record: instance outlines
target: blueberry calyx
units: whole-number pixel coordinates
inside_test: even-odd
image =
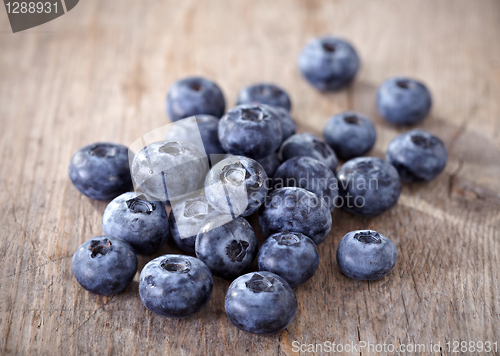
[[[415,145],[425,149],[431,148],[431,147],[435,146],[436,142],[435,141],[424,136],[420,134],[415,134],[411,136],[411,140]]]
[[[221,173],[220,180],[224,183],[235,185],[240,185],[247,179],[251,176],[249,172],[244,168],[240,161],[237,163],[228,165],[223,168]]]
[[[95,156],[101,158],[107,158],[114,157],[116,153],[116,147],[114,147],[110,145],[102,144],[98,144],[89,149],[89,153],[90,155]]]
[[[201,219],[210,213],[210,210],[209,205],[199,200],[192,200],[190,201],[186,201],[184,212],[184,216],[187,217],[192,217]]]
[[[166,271],[173,273],[186,273],[190,271],[191,266],[190,262],[186,259],[183,259],[175,257],[170,257],[172,258],[167,258],[165,259],[160,263],[160,267],[164,269]]]
[[[353,115],[347,115],[349,116],[345,116],[343,119],[347,124],[360,125],[361,123],[361,122],[357,116]]]
[[[325,51],[331,53],[335,52],[336,49],[334,45],[330,43],[323,43],[322,46]]]
[[[358,162],[354,168],[355,171],[366,174],[378,170],[376,166],[371,162]]]
[[[246,254],[247,248],[249,247],[249,243],[247,241],[239,240],[232,240],[226,247],[226,251],[227,255],[232,262],[241,262],[245,256]]]
[[[278,243],[278,245],[286,245],[288,246],[300,243],[300,239],[296,234],[292,234],[287,231],[284,231],[283,234],[274,237]]]
[[[195,81],[196,82],[192,82],[189,87],[190,87],[190,89],[197,92],[202,91],[203,87],[204,86],[200,83]]]
[[[159,152],[162,153],[173,155],[177,155],[182,154],[185,150],[185,148],[178,142],[167,142],[158,149]]]
[[[412,83],[410,81],[406,80],[400,80],[396,81],[396,84],[399,88],[404,89],[411,89],[412,85]]]
[[[365,244],[369,244],[378,243],[378,244],[382,243],[382,241],[378,232],[372,231],[363,231],[356,233],[353,237],[353,238]]]
[[[134,213],[137,213],[150,214],[156,209],[156,205],[155,204],[145,200],[143,200],[137,197],[136,197],[126,201],[127,207],[128,209]]]
[[[90,256],[91,258],[95,258],[100,256],[104,256],[108,254],[108,253],[112,251],[112,246],[111,241],[105,238],[106,239],[98,240],[92,240],[90,244],[89,249],[91,251]]]
[[[274,278],[272,277],[265,277],[257,273],[252,276],[250,280],[249,280],[245,283],[247,288],[251,290],[252,292],[256,293],[267,292],[265,293],[274,292]]]
[[[255,107],[257,108],[241,108],[240,111],[241,118],[244,120],[250,121],[257,122],[261,121],[267,118],[267,114],[260,109],[261,108]]]

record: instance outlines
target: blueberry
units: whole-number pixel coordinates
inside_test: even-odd
[[[337,262],[340,269],[343,274],[352,279],[361,280],[376,280],[385,276],[395,265],[397,258],[397,249],[393,242],[385,236],[373,230],[358,230],[350,232],[343,237],[338,246],[336,256]]]
[[[258,83],[244,88],[239,92],[237,100],[237,105],[246,104],[251,104],[258,103],[270,105],[284,108],[288,113],[291,109],[291,101],[289,96],[286,91],[279,87],[273,84],[269,83]]]
[[[280,189],[272,190],[266,198],[265,202],[259,211],[259,224],[264,235],[268,237],[276,233],[285,231],[301,233],[309,237],[318,245],[328,236],[332,226],[332,217],[327,204],[324,199],[311,192],[301,188],[295,187],[286,187]]]
[[[401,191],[401,182],[397,170],[389,163],[381,158],[373,157],[359,157],[348,161],[342,166],[338,173],[339,198],[338,203],[346,211],[358,216],[369,217],[373,217],[379,215],[388,210],[395,205],[399,198]]]
[[[274,273],[263,271],[249,273],[242,276],[233,281],[229,287],[225,299],[225,310],[228,317],[233,324],[238,328],[244,331],[257,334],[275,334],[286,328],[295,317],[298,307],[297,299],[292,289],[284,279]]]
[[[184,141],[159,141],[147,145],[136,154],[133,160],[132,167],[132,174],[136,187],[146,194],[157,200],[165,201],[171,199],[180,199],[202,188],[205,176],[208,171],[207,157],[194,144]]]
[[[259,104],[243,104],[235,107],[229,110],[219,121],[218,134],[220,142],[224,150],[232,154],[246,156],[255,159],[262,158],[277,150],[282,140],[282,132],[280,120],[277,114],[267,106]]]
[[[175,121],[192,116],[201,114],[212,115],[219,118],[224,114],[225,108],[225,100],[221,89],[213,82],[207,79],[200,77],[188,77],[174,83],[169,89],[166,101],[166,109],[172,121]]]
[[[127,192],[117,197],[109,203],[104,212],[102,223],[103,231],[105,235],[115,237],[125,241],[131,245],[137,254],[150,254],[155,251],[165,243],[169,235],[169,228],[168,217],[163,203],[158,201],[149,201],[144,197],[138,196],[132,192]]]
[[[276,153],[273,152],[272,154],[263,158],[256,160],[262,166],[268,177],[269,178],[273,177],[277,169],[281,164],[281,162],[278,157]]]
[[[442,141],[435,136],[423,130],[415,129],[399,135],[392,140],[388,147],[386,155],[387,161],[393,165],[397,169],[402,181],[407,182],[419,182],[430,181],[439,175],[443,170],[447,161],[447,151]]]
[[[110,200],[123,193],[133,189],[129,166],[129,151],[127,147],[118,144],[98,142],[84,147],[77,151],[72,158],[69,167],[69,175],[72,182],[77,189],[83,194],[93,199],[100,200]]]
[[[301,133],[290,136],[287,140],[285,140],[282,144],[279,151],[279,156],[282,161],[285,161],[296,156],[306,156],[314,158],[322,162],[335,173],[338,165],[338,160],[332,148],[323,142],[316,136],[310,133]]]
[[[326,36],[311,39],[302,50],[298,60],[298,66],[303,75],[309,82],[312,85],[321,91],[335,91],[344,87],[352,81],[356,74],[360,66],[360,60],[355,50],[349,42],[339,38]]]
[[[213,279],[210,270],[202,261],[190,256],[167,254],[154,259],[147,264],[143,269],[140,275],[139,288],[140,297],[146,308],[156,314],[170,318],[184,318],[189,317],[201,311],[207,304],[211,298],[213,286]]]
[[[209,204],[205,196],[201,195],[196,197],[190,198],[177,202],[172,202],[172,209],[169,216],[170,232],[177,246],[182,250],[188,253],[195,254],[195,245],[196,237],[200,229],[210,220],[220,215],[221,214]]]
[[[217,154],[226,154],[219,141],[218,136],[218,126],[219,120],[217,117],[209,115],[196,115],[194,118],[202,141],[203,147],[199,147],[201,152],[205,151],[206,155]],[[196,128],[187,120],[182,120],[175,123],[167,133],[164,140],[171,141],[185,141],[197,144],[199,140],[197,136]]]
[[[258,253],[258,267],[260,271],[267,271],[272,272],[278,275],[288,282],[291,287],[295,287],[304,283],[314,275],[319,264],[319,255],[318,250],[314,242],[308,237],[300,233],[296,233],[285,231],[270,236],[262,245]]]
[[[277,170],[273,178],[273,185],[275,188],[292,187],[300,187],[312,192],[321,197],[325,200],[330,210],[333,211],[336,203],[336,199],[338,195],[338,186],[336,178],[333,172],[323,163],[313,158],[304,156],[297,156],[285,161]]]
[[[196,238],[196,242],[195,246],[196,256],[208,266],[213,274],[222,278],[228,279],[232,279],[242,274],[249,268],[256,256],[258,247],[257,239],[253,229],[249,223],[242,217],[233,218],[227,215],[222,215],[211,220],[204,225],[200,230]]]
[[[217,163],[210,171],[205,180],[205,194],[208,201],[216,210],[223,214],[227,214],[248,216],[255,212],[263,203],[268,189],[266,172],[258,162],[252,159],[241,156],[230,156]]]
[[[74,254],[72,260],[72,270],[75,277],[78,282],[83,288],[92,293],[100,295],[110,295],[118,293],[126,289],[133,279],[137,271],[138,261],[133,249],[128,243],[116,238],[104,236],[99,236],[82,243]]]
[[[337,156],[343,160],[348,160],[365,154],[372,149],[376,140],[376,132],[373,123],[365,116],[359,113],[351,111],[347,111],[342,113],[332,116],[327,123],[323,133],[326,143],[331,146]]]
[[[267,105],[266,107],[270,110],[274,111],[274,112],[280,120],[282,132],[282,142],[292,135],[296,133],[296,123],[292,118],[287,110],[281,107]]]
[[[383,117],[389,122],[396,125],[413,125],[419,123],[429,114],[432,103],[432,98],[430,92],[424,84],[416,80],[404,77],[393,77],[382,83],[378,89],[377,94],[377,105],[379,113]]]

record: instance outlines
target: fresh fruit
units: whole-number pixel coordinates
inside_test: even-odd
[[[244,88],[239,92],[236,105],[260,103],[284,108],[288,113],[291,109],[291,101],[289,96],[284,89],[281,88],[276,85],[269,83],[257,83]]]
[[[207,304],[211,298],[213,286],[213,279],[209,268],[201,261],[196,258],[189,256],[171,254],[167,254],[154,259],[145,265],[140,275],[139,288],[140,297],[146,308],[156,314],[170,318],[184,318],[189,317],[201,311]]]
[[[118,293],[126,289],[131,282],[137,271],[138,261],[133,249],[128,243],[117,238],[106,236],[99,236],[82,243],[74,254],[72,260],[72,268],[73,274],[80,285],[89,292],[100,295],[110,295]]]
[[[338,190],[337,180],[333,172],[322,162],[310,157],[302,156],[296,156],[286,161],[277,169],[273,178],[273,185],[275,188],[292,187],[300,187],[312,192],[321,197],[325,200],[330,210],[333,211],[335,207]]]
[[[327,144],[331,147],[339,158],[343,160],[348,160],[365,154],[372,149],[376,140],[376,132],[373,123],[365,116],[359,113],[351,111],[346,111],[331,117],[324,128],[323,135]]]
[[[309,83],[321,91],[336,91],[348,85],[354,78],[360,66],[360,60],[355,50],[349,42],[337,37],[324,36],[315,38],[307,43],[300,54],[298,60],[298,66],[301,72]]]
[[[263,205],[259,211],[259,224],[264,235],[268,237],[276,233],[287,231],[301,233],[309,237],[318,245],[328,236],[332,226],[332,217],[327,204],[324,199],[311,192],[301,188],[295,187],[288,187],[272,190],[268,195]]]
[[[323,142],[316,136],[310,133],[301,133],[299,134],[295,134],[291,136],[283,142],[279,150],[279,157],[283,162],[291,158],[298,156],[308,156],[321,161],[335,173],[338,165],[338,161],[335,153],[330,146]]]
[[[431,94],[424,84],[416,80],[405,77],[394,77],[387,80],[380,85],[377,91],[377,105],[379,113],[383,117],[389,122],[396,125],[413,125],[420,122],[429,114],[432,104],[432,99]]]
[[[386,152],[386,160],[390,163],[397,169],[402,181],[407,182],[423,182],[432,180],[441,173],[446,165],[448,156],[447,151],[442,141],[437,137],[423,130],[416,129],[400,134],[391,141]]]
[[[148,201],[144,196],[138,196],[133,192],[127,192],[112,200],[105,209],[102,221],[102,227],[105,235],[115,237],[125,241],[131,245],[137,254],[151,254],[159,248],[166,242],[169,235],[169,226],[168,217],[163,203],[159,201]]]
[[[212,206],[222,214],[227,214],[235,216],[248,216],[255,212],[263,203],[268,190],[267,181],[267,174],[259,163],[253,159],[241,156],[230,156],[217,163],[210,171],[205,180],[205,194],[208,201]]]
[[[224,96],[220,88],[213,82],[207,79],[200,77],[188,77],[174,83],[168,90],[166,101],[166,110],[171,120],[175,121],[196,115],[212,115],[219,118],[224,114],[225,108],[225,101]]]
[[[223,215],[212,219],[201,228],[197,236],[195,246],[196,256],[208,266],[213,274],[219,277],[227,279],[232,279],[242,274],[249,268],[256,256],[258,247],[257,239],[253,229],[249,223],[242,217],[233,218],[227,215]]]
[[[274,111],[278,118],[281,124],[282,134],[282,142],[292,135],[296,133],[296,123],[292,118],[287,110],[281,107],[265,105],[268,109]]]
[[[275,173],[277,169],[281,164],[281,162],[278,157],[276,153],[273,152],[272,154],[263,158],[256,160],[263,168],[267,175],[269,179],[271,179]],[[269,184],[269,187],[271,187],[271,184]]]
[[[123,193],[132,190],[132,181],[129,166],[129,152],[128,148],[122,145],[111,143],[98,142],[84,147],[77,151],[72,158],[69,167],[69,174],[71,181],[80,192],[92,199],[101,200],[110,200]]]
[[[260,271],[267,271],[275,273],[287,281],[291,287],[295,287],[304,283],[314,275],[319,264],[319,255],[318,250],[314,242],[308,237],[300,233],[286,231],[271,235],[263,244],[259,250],[258,255],[258,267]]]
[[[219,121],[218,133],[219,141],[226,152],[236,155],[246,156],[255,159],[262,158],[277,150],[282,140],[282,131],[280,119],[274,110],[270,109],[269,106],[258,104],[243,104],[230,109]]]
[[[339,200],[337,202],[342,209],[355,215],[366,217],[373,217],[379,215],[393,207],[398,200],[401,192],[401,182],[397,170],[389,163],[381,158],[373,157],[359,157],[348,161],[342,166],[338,173]]]
[[[210,220],[220,215],[220,213],[211,206],[204,195],[185,199],[181,201],[171,201],[172,209],[169,216],[170,233],[176,244],[181,250],[191,254],[195,254],[195,247],[196,237],[201,228]]]
[[[397,249],[393,242],[385,236],[373,230],[359,230],[350,232],[343,237],[338,246],[336,256],[338,265],[342,273],[350,278],[358,280],[376,280],[385,276],[395,265],[397,258]]]
[[[218,136],[218,128],[219,118],[211,115],[197,115],[191,118],[196,122],[188,120],[182,120],[175,122],[165,136],[165,141],[186,141],[195,144],[200,150],[202,152],[204,151],[207,155],[216,154],[226,154],[219,141]],[[198,146],[200,137],[201,138],[203,147]],[[200,135],[198,136],[197,130]]]
[[[274,273],[263,271],[249,273],[242,276],[233,281],[229,287],[225,299],[225,310],[228,317],[233,324],[238,328],[244,331],[257,334],[274,334],[279,332],[286,328],[294,318],[297,311],[298,305],[296,297],[292,289],[284,279]]]
[[[199,150],[194,144],[184,141],[159,141],[147,145],[140,150],[134,157],[131,170],[133,179],[137,188],[154,199],[162,201],[166,201],[170,199],[175,199],[179,200],[191,195],[203,187],[204,179],[208,171],[208,164],[206,155]]]

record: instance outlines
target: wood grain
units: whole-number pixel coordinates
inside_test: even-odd
[[[58,20],[18,34],[11,34],[6,14],[0,9],[0,235],[0,353],[5,354],[33,355],[129,354],[188,355],[295,354],[292,343],[359,342],[402,344],[440,342],[442,350],[436,354],[450,354],[444,345],[449,341],[500,341],[500,257],[500,2],[494,0],[336,1],[304,0],[122,1],[86,0]],[[125,292],[112,297],[96,297],[82,290],[71,274],[71,255],[82,242],[101,233],[101,219],[106,203],[92,201],[79,194],[68,180],[67,167],[73,152],[86,144],[102,140],[129,144],[143,134],[168,122],[164,112],[164,96],[169,85],[176,79],[196,73],[217,80],[232,105],[240,88],[256,81],[273,81],[288,89],[293,100],[293,114],[301,130],[320,133],[330,115],[349,108],[365,113],[375,121],[379,138],[372,154],[382,157],[390,140],[402,130],[387,125],[376,113],[373,96],[380,81],[399,73],[419,78],[428,84],[435,98],[432,115],[420,126],[442,137],[451,155],[445,171],[433,182],[405,187],[397,207],[374,219],[356,218],[339,211],[333,212],[334,226],[328,239],[319,247],[321,261],[316,277],[296,290],[300,310],[291,325],[278,336],[258,336],[241,332],[231,325],[224,312],[223,301],[229,282],[216,278],[212,300],[199,316],[180,321],[161,318],[145,310],[138,296],[137,278]],[[301,78],[296,68],[297,53],[308,39],[328,32],[348,38],[357,48],[364,64],[352,87],[334,94],[318,94]],[[335,259],[336,246],[347,231],[362,228],[373,228],[392,238],[400,252],[396,268],[383,280],[368,283],[349,280],[339,272]],[[160,253],[178,251],[169,243]],[[141,268],[150,258],[140,257]],[[361,350],[362,355],[378,353]]]

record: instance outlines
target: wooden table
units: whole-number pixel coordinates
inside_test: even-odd
[[[343,343],[440,344],[442,354],[448,354],[447,341],[500,341],[499,253],[500,221],[500,2],[491,0],[341,1],[227,1],[105,1],[85,0],[66,15],[47,24],[15,35],[10,30],[5,12],[0,10],[0,113],[1,124],[0,209],[0,267],[0,352],[7,354],[63,355],[102,354],[205,354],[212,355],[269,354],[292,355],[297,345],[328,342]],[[257,336],[239,331],[227,320],[222,303],[229,282],[215,278],[212,300],[198,316],[185,320],[170,320],[152,314],[143,307],[138,294],[138,274],[128,290],[113,297],[98,297],[83,291],[71,274],[71,256],[82,242],[101,233],[101,217],[107,203],[90,200],[79,193],[68,180],[67,167],[72,154],[83,145],[102,140],[129,144],[143,134],[169,122],[163,110],[166,90],[174,80],[197,73],[218,81],[232,106],[239,88],[257,81],[272,81],[288,89],[293,101],[293,114],[301,130],[320,134],[330,115],[350,108],[366,114],[377,124],[378,140],[372,154],[382,157],[390,140],[403,130],[390,126],[377,115],[374,102],[376,88],[385,78],[399,73],[419,78],[429,85],[435,99],[432,114],[420,127],[440,136],[449,150],[449,162],[443,174],[429,184],[405,185],[398,206],[374,219],[362,219],[335,210],[331,234],[319,248],[321,263],[314,278],[296,290],[299,306],[297,316],[285,331],[275,336]],[[307,39],[327,32],[348,38],[356,46],[362,60],[362,69],[351,88],[332,94],[319,94],[298,75],[296,57]],[[375,229],[390,237],[397,245],[399,256],[395,268],[387,277],[373,283],[348,280],[339,271],[335,258],[336,247],[346,232],[361,228]],[[171,243],[159,253],[178,252]],[[140,257],[141,269],[152,257]],[[377,354],[367,348],[353,354]]]

